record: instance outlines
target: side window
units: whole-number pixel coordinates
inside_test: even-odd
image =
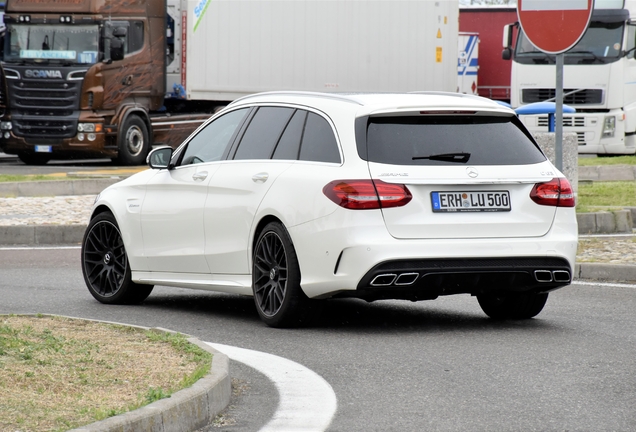
[[[125,29],[125,36],[119,36],[118,39],[122,41],[124,50],[124,55],[127,55],[130,51],[130,36],[131,30],[129,21],[109,21],[105,27],[105,35],[108,39],[113,37],[113,33],[117,28],[121,28]]]
[[[634,60],[636,48],[636,23],[630,23],[627,28],[628,32],[627,33],[626,45],[627,57]]]
[[[307,112],[302,110],[297,110],[288,124],[276,147],[273,155],[273,159],[288,160],[297,160],[298,158],[300,147],[300,143],[304,128],[307,115]]]
[[[141,21],[132,21],[128,30],[128,48],[127,52],[130,53],[141,50],[143,48],[144,40],[144,23]]]
[[[180,165],[184,165],[221,160],[225,151],[250,108],[245,108],[230,112],[214,120],[197,133],[188,143],[183,155]]]
[[[235,160],[255,159],[270,159],[277,143],[286,125],[294,112],[294,109],[281,107],[260,107],[250,122],[239,144],[234,157]]]
[[[340,163],[341,161],[338,145],[331,127],[327,121],[322,117],[314,113],[309,113],[307,119],[301,147],[299,159],[309,161]]]

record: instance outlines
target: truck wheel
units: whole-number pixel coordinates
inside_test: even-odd
[[[47,154],[29,153],[21,153],[17,156],[22,162],[28,165],[45,165],[50,161],[51,157]]]
[[[516,320],[533,318],[541,312],[548,298],[548,293],[533,294],[535,293],[529,293],[527,294],[498,294],[478,295],[477,299],[481,308],[490,318],[497,319],[512,319]]]
[[[139,116],[131,115],[125,121],[119,131],[118,157],[117,161],[123,165],[140,165],[145,163],[145,160],[150,148],[149,135],[145,122]]]

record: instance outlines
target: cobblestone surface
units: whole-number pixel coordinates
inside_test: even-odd
[[[84,195],[80,196],[30,197],[0,198],[0,226],[17,225],[56,225],[87,224],[90,216],[90,212],[95,199],[95,195]]]
[[[17,225],[56,225],[87,224],[95,197],[94,195],[80,196],[34,197],[0,198],[0,226]],[[584,236],[579,239],[578,262],[589,262],[627,264],[636,264],[636,236],[622,236]]]

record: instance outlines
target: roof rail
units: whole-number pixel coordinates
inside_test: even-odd
[[[241,97],[233,101],[230,105],[233,105],[245,99],[269,95],[288,96],[310,96],[336,100],[363,105],[362,103],[354,98],[354,94],[334,93],[328,93],[305,91],[271,91],[267,92],[261,92]]]

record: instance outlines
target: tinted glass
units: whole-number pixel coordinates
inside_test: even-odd
[[[524,132],[516,117],[452,116],[422,116],[411,117],[370,118],[367,128],[367,148],[369,161],[397,165],[455,165],[462,162],[435,159],[444,159],[444,155],[465,153],[469,156],[460,156],[456,159],[471,165],[518,165],[538,163],[546,160],[541,152]],[[360,156],[364,158],[363,152],[359,151]]]
[[[576,45],[564,54],[564,64],[595,64],[610,63],[620,59],[623,35],[623,21],[617,22],[596,22],[592,21],[583,36]],[[515,52],[515,61],[526,64],[555,64],[555,56],[546,54],[533,46],[524,33],[520,31]]]
[[[276,147],[273,157],[273,159],[297,160],[299,155],[300,143],[305,123],[307,112],[298,109],[288,124]]]
[[[300,160],[325,162],[340,163],[341,161],[337,142],[331,127],[325,119],[314,113],[308,113],[307,119],[300,152]]]
[[[221,160],[222,157],[237,129],[240,124],[249,110],[249,108],[244,108],[226,114],[216,119],[210,123],[188,142],[182,160],[181,165],[215,161]]]
[[[261,107],[255,114],[242,138],[235,154],[234,159],[242,160],[247,159],[270,159],[277,143],[283,131],[294,111],[292,108],[274,107]]]

